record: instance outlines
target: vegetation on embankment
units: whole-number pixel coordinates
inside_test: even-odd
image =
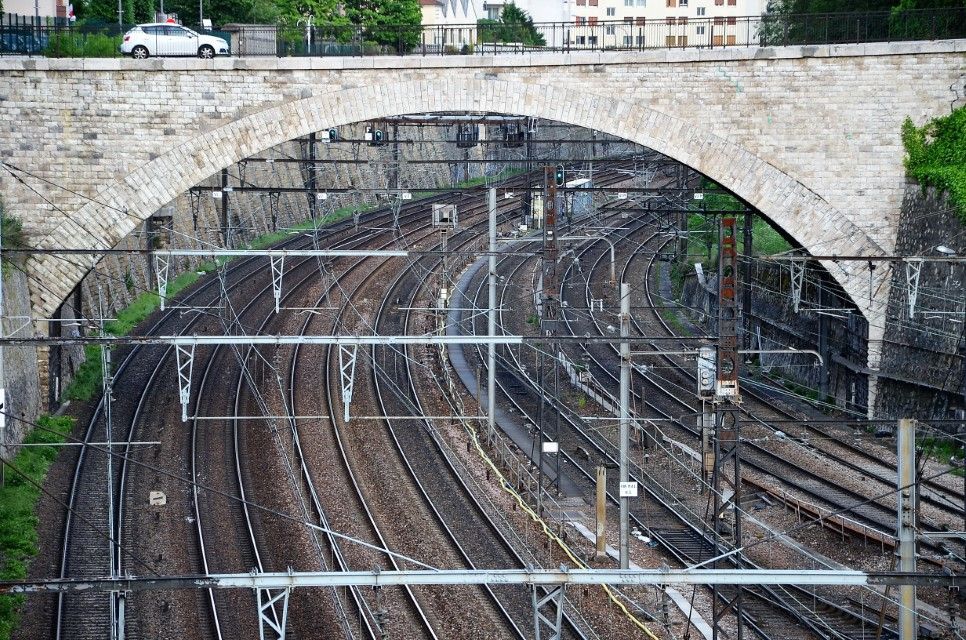
[[[44,416],[26,438],[18,454],[4,468],[5,481],[0,490],[0,580],[22,580],[26,578],[29,564],[38,552],[39,520],[35,512],[42,493],[41,489],[48,471],[58,452],[58,446],[65,441],[73,425],[72,418]],[[24,595],[2,595],[0,599],[0,640],[7,640],[17,626]]]
[[[931,186],[948,193],[952,204],[956,208],[959,219],[966,224],[966,106],[954,110],[950,115],[934,119],[921,127],[916,127],[908,117],[902,125],[902,139],[906,151],[905,166],[907,173],[924,187]]]
[[[727,193],[705,193],[703,200],[692,201],[689,208],[695,211],[688,218],[688,262],[698,261],[703,255],[705,266],[714,266],[717,262],[717,240],[719,212],[743,211],[744,207],[735,196]],[[754,215],[752,223],[752,252],[753,256],[772,255],[790,250],[791,245],[768,221],[759,215]],[[738,223],[738,246],[743,249],[744,219],[743,214],[737,213]],[[705,178],[702,183],[702,189],[719,190],[720,186]],[[716,213],[704,215],[703,211]]]
[[[88,401],[101,391],[102,371],[99,346],[88,344],[85,348],[85,359],[78,369],[73,379],[64,392],[64,397],[69,400]],[[145,291],[136,297],[130,305],[118,312],[116,318],[104,324],[104,334],[123,337],[160,307],[160,299],[156,291]],[[325,225],[333,224],[349,217],[355,212],[369,210],[366,206],[348,206],[339,209],[318,220],[308,220],[287,230],[270,233],[254,239],[244,248],[259,249],[271,246],[289,237],[294,233]],[[174,296],[196,282],[203,276],[228,262],[232,258],[220,258],[202,264],[194,270],[183,273],[169,283],[166,289],[166,297]]]

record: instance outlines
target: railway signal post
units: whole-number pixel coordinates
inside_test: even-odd
[[[741,485],[739,443],[740,438],[738,369],[739,361],[737,338],[737,220],[734,216],[721,219],[719,234],[718,339],[715,369],[713,447],[714,465],[712,474],[713,512],[715,542],[730,540],[734,548],[741,547]],[[722,618],[731,611],[736,615],[736,639],[742,640],[742,589],[738,585],[730,595],[716,586],[714,590],[712,627],[714,640],[722,635]],[[725,496],[722,479],[729,460],[733,470],[733,490],[730,496]],[[733,518],[730,530],[724,517],[730,508]],[[715,560],[711,566],[718,569],[720,561]],[[718,550],[713,548],[712,553],[718,556]]]

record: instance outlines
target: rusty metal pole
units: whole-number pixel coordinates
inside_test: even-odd
[[[901,419],[898,426],[898,530],[899,552],[899,570],[903,572],[916,572],[915,513],[916,500],[915,469],[915,439],[916,421],[911,419]],[[907,584],[900,586],[899,625],[900,640],[914,640],[917,636],[916,585]]]

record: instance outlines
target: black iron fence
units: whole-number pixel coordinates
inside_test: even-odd
[[[330,25],[298,26],[272,25],[225,25],[222,32],[197,32],[202,35],[216,35],[229,42],[231,56],[360,56],[383,55],[484,55],[510,53],[641,50],[648,49],[806,45],[966,38],[966,7],[937,10],[918,10],[846,13],[744,16],[642,18],[601,21],[579,19],[566,23],[506,24],[485,19],[476,24],[404,26]],[[49,26],[48,25],[0,25],[0,54],[91,57],[120,55],[126,29],[114,25]],[[168,55],[160,45],[149,55]],[[189,47],[179,54],[194,55]]]

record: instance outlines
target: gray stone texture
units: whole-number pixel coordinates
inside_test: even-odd
[[[3,359],[3,383],[6,393],[7,410],[5,441],[8,446],[3,458],[7,459],[16,453],[17,446],[31,428],[30,424],[36,420],[41,399],[37,383],[38,375],[38,360],[37,349],[28,347],[4,347],[2,351]],[[30,335],[30,311],[27,277],[19,270],[11,268],[3,279],[4,316],[3,323],[3,334],[8,337],[24,337]]]
[[[927,420],[955,416],[966,418],[966,318],[966,265],[924,261],[920,277],[914,312],[910,311],[905,265],[898,264],[893,272],[886,334],[883,346],[881,391],[876,414],[892,418],[911,417]],[[941,256],[937,246],[945,246],[961,256],[966,255],[966,228],[946,196],[931,189],[924,190],[914,183],[906,188],[898,231],[897,250],[901,255]],[[963,428],[963,424],[947,423],[943,427],[952,432]]]
[[[42,247],[114,247],[147,217],[193,185],[249,155],[313,131],[403,113],[460,110],[511,112],[597,129],[648,146],[694,167],[745,199],[814,254],[883,254],[894,250],[903,181],[900,124],[907,115],[918,124],[949,111],[966,70],[966,41],[758,49],[690,50],[479,57],[192,59],[0,59],[3,99],[0,103],[0,158],[37,176],[24,178],[36,194],[2,173],[0,188],[12,213],[22,218],[33,243]],[[883,272],[870,280],[864,265],[829,262],[826,266],[870,321],[869,366],[877,368],[889,287]],[[32,309],[37,318],[48,317],[86,272],[85,264],[47,254],[30,259]]]

